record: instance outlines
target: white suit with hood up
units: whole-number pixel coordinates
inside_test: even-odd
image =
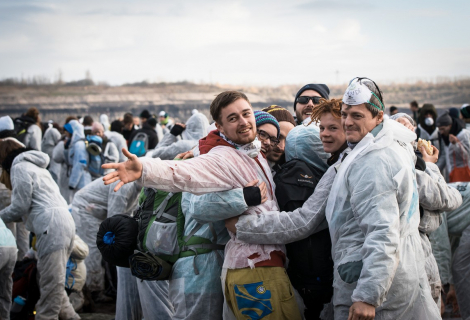
[[[200,113],[198,113],[191,116],[186,123],[186,127],[180,136],[175,136],[169,132],[165,134],[163,138],[154,150],[150,150],[147,154],[149,157],[158,158],[165,160],[172,160],[179,154],[190,150],[198,144],[198,141],[207,135],[207,131],[209,124],[207,117]]]
[[[0,211],[0,216],[5,222],[16,221],[21,218],[25,223],[26,229],[36,234],[37,240],[36,244],[38,259],[40,298],[36,305],[36,320],[61,318],[72,319],[79,319],[68,299],[65,288],[66,263],[72,251],[75,232],[75,225],[57,185],[46,168],[49,163],[49,157],[44,153],[37,151],[28,151],[20,154],[14,159],[10,173],[10,177],[13,189],[11,205]]]

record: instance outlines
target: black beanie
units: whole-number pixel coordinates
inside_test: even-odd
[[[321,97],[326,98],[324,99],[329,99],[329,95],[330,91],[327,85],[323,84],[308,84],[304,86],[297,92],[297,93],[295,97],[294,104],[294,112],[296,109],[297,99],[304,91],[309,90],[313,90],[319,93]]]
[[[151,118],[151,115],[148,110],[143,110],[140,115],[139,117],[142,118],[147,119]]]
[[[156,127],[157,121],[155,118],[151,117],[151,118],[147,120],[147,124],[152,127],[154,127],[152,128]]]
[[[447,111],[445,113],[438,117],[436,121],[436,126],[438,127],[452,125],[453,121],[452,122],[452,118]]]

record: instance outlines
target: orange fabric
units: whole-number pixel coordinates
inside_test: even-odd
[[[455,167],[449,175],[449,182],[469,182],[470,180],[470,168],[467,166],[463,167]]]

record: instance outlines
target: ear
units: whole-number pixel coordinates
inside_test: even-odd
[[[218,131],[222,133],[223,134],[225,134],[222,126],[221,126],[216,120],[215,125]]]
[[[379,111],[378,115],[377,116],[377,125],[381,123],[382,121],[383,123],[384,117],[384,113],[383,111]]]

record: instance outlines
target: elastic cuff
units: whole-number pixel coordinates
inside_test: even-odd
[[[243,192],[245,201],[248,206],[256,206],[261,204],[261,193],[259,187],[251,186],[253,187],[247,187],[243,188]]]

